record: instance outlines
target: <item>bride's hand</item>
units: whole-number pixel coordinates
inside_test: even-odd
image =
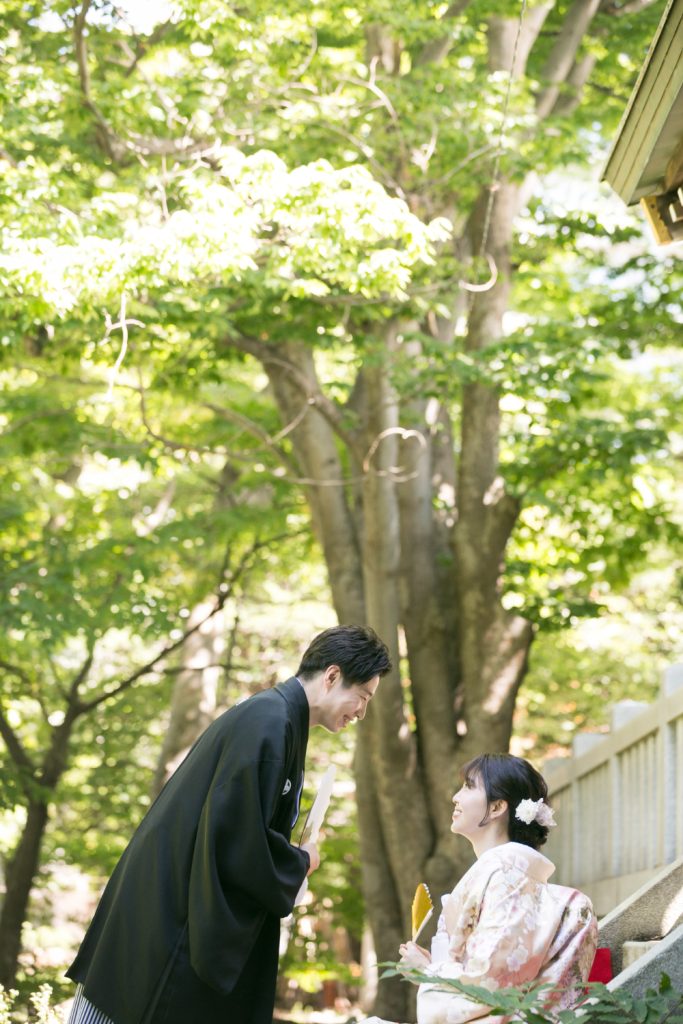
[[[399,946],[400,957],[399,966],[404,966],[412,968],[422,969],[428,966],[431,962],[431,955],[427,950],[413,942],[410,941]]]

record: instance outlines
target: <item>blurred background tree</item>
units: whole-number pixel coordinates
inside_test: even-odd
[[[3,111],[0,285],[3,400],[2,651],[6,888],[0,936],[2,981],[14,977],[30,889],[41,866],[60,859],[106,875],[156,788],[198,731],[233,698],[290,674],[309,636],[333,620],[370,622],[388,642],[396,662],[360,732],[355,757],[360,851],[351,852],[355,813],[343,804],[320,881],[321,905],[345,925],[356,956],[365,913],[380,959],[390,959],[405,934],[416,881],[444,892],[465,863],[448,830],[457,763],[483,749],[506,749],[521,681],[516,743],[536,757],[565,748],[576,726],[604,724],[605,700],[653,687],[662,662],[675,656],[680,590],[680,263],[651,249],[635,221],[594,182],[663,4],[561,3],[556,5],[399,3],[250,5],[249,11],[206,0],[138,11],[107,2],[5,0],[0,89]],[[286,962],[329,967],[340,955],[303,920]],[[407,1020],[406,986],[381,985],[377,1013]],[[630,623],[629,662],[620,657],[622,623]]]

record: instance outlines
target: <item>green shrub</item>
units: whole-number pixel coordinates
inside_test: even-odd
[[[19,1022],[30,1022],[30,1024],[63,1024],[62,1018],[51,1004],[52,994],[51,986],[44,984],[29,996],[29,1004],[28,1009],[17,1006],[17,998],[19,994],[14,988],[7,990],[0,984],[0,1024],[19,1024]]]
[[[674,990],[668,976],[663,973],[657,990],[649,989],[644,996],[636,997],[621,989],[612,991],[602,984],[593,983],[586,986],[586,999],[581,1005],[572,1009],[559,1010],[546,1007],[548,992],[553,987],[549,985],[499,989],[492,991],[482,987],[466,984],[456,979],[437,979],[416,969],[400,969],[394,964],[387,964],[382,977],[403,976],[406,980],[416,983],[438,984],[444,990],[454,990],[487,1007],[490,1014],[508,1016],[521,1024],[622,1024],[683,1024],[683,994]]]

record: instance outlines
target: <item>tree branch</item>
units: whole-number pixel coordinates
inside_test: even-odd
[[[74,21],[74,32],[76,55],[82,92],[88,100],[90,96],[90,82],[89,71],[87,65],[87,50],[84,32],[88,11],[91,5],[92,0],[82,0],[81,8],[76,15]]]
[[[139,62],[146,54],[150,48],[160,42],[172,27],[174,23],[170,18],[164,22],[156,25],[148,37],[142,38],[137,35],[135,37],[135,46],[134,50],[130,52],[130,63],[126,68],[124,72],[127,78],[134,72]],[[116,8],[117,13],[122,20],[130,24],[124,13],[118,8]]]
[[[79,714],[82,703],[79,698],[79,689],[88,676],[93,663],[96,644],[95,638],[91,635],[88,639],[86,656],[81,667],[73,678],[66,698],[70,709],[72,720]],[[122,573],[117,573],[113,579],[111,585],[103,596],[95,616],[96,620],[103,610],[110,605],[111,599],[122,579]]]
[[[37,680],[32,678],[25,670],[9,662],[5,662],[4,658],[0,658],[0,668],[21,680],[26,688],[27,694],[37,702],[40,709],[43,714],[43,718],[47,721],[47,709],[43,700]]]
[[[0,704],[0,736],[2,736],[10,756],[15,765],[24,773],[29,773],[33,778],[35,773],[35,766],[23,746],[18,736],[10,724],[5,715],[4,710]]]
[[[230,552],[228,545],[219,574],[219,580],[214,607],[206,616],[183,632],[180,638],[166,645],[150,660],[116,685],[88,701],[80,702],[77,711],[78,715],[87,713],[106,701],[116,697],[131,687],[138,679],[153,672],[161,662],[185,644],[189,637],[198,631],[224,607],[225,603],[232,594],[235,585],[248,567],[250,561],[260,549],[274,541],[272,537],[269,541],[255,542],[244,555],[227,583],[225,579]]]
[[[138,73],[149,89],[157,98],[161,107],[163,108],[166,114],[166,126],[171,129],[174,121],[180,122],[175,105],[171,99],[146,73],[142,68],[138,68]],[[127,40],[123,39],[118,39],[119,46],[123,52],[132,62],[127,68],[125,72],[127,77],[136,66],[139,59],[131,48]]]
[[[92,0],[83,0],[82,5],[74,20],[74,45],[84,106],[90,111],[96,121],[98,140],[105,153],[115,162],[122,162],[127,155],[188,155],[200,151],[209,151],[214,144],[205,140],[199,141],[186,137],[179,139],[161,139],[133,135],[128,139],[122,138],[116,131],[92,98],[85,30],[87,16]]]
[[[126,151],[125,147],[91,97],[90,78],[88,64],[88,54],[85,33],[86,19],[92,0],[83,0],[81,7],[75,17],[73,25],[75,53],[84,105],[94,117],[96,122],[98,140],[102,148],[111,159],[119,162],[125,155]]]
[[[418,194],[425,191],[448,183],[451,179],[468,165],[480,157],[489,155],[494,150],[494,146],[490,142],[472,151],[457,164],[452,166],[447,173],[437,178],[426,178],[415,190]],[[411,295],[415,293],[410,292]]]
[[[87,677],[92,666],[94,655],[95,644],[92,637],[90,636],[87,655],[81,667],[72,680],[67,696],[68,703],[77,713],[81,713],[81,709],[85,706],[79,698],[78,694],[80,687]]]
[[[579,61],[574,64],[567,78],[566,89],[561,92],[553,108],[553,114],[559,117],[567,117],[571,115],[580,103],[583,90],[591,75],[597,61],[597,55],[587,52]]]
[[[151,424],[148,417],[144,385],[140,383],[136,390],[140,398],[140,414],[143,427],[149,436],[160,443],[169,451],[195,452],[199,454],[219,454],[232,461],[251,464],[258,450],[252,449],[246,452],[239,452],[222,445],[218,446],[200,445],[171,438],[155,429]],[[272,438],[256,424],[240,414],[230,409],[206,402],[201,407],[210,410],[222,418],[234,422],[265,443],[270,451],[274,452],[282,463],[293,473],[297,473],[297,468],[284,450],[277,445],[277,440],[283,436],[282,432]],[[286,430],[294,429],[291,424]]]
[[[309,51],[303,62],[298,67],[294,69],[290,81],[295,81],[301,78],[308,70],[318,50],[318,36],[316,28],[311,26],[311,41]]]
[[[25,670],[9,662],[5,662],[4,658],[0,658],[0,669],[3,669],[22,681],[26,688],[28,695],[34,699],[38,704],[46,722],[47,720],[47,709],[43,700],[37,680],[32,678]],[[8,723],[8,727],[11,728]]]
[[[382,182],[387,187],[394,190],[395,194],[400,198],[407,200],[406,194],[399,183],[392,175],[387,173],[386,167],[374,157],[372,148],[352,133],[328,121],[324,126],[325,130],[338,136],[349,142],[361,152],[372,168],[378,181]]]
[[[18,161],[2,146],[0,146],[0,158],[8,162],[11,166],[16,167],[18,166]]]
[[[426,44],[415,61],[415,66],[422,66],[429,63],[439,63],[446,57],[452,46],[453,40],[451,34],[445,33],[441,37]],[[443,22],[458,17],[469,6],[470,0],[454,0],[441,17]]]
[[[600,9],[601,13],[618,17],[625,15],[636,14],[658,2],[658,0],[629,0],[622,4],[618,4],[610,1],[605,3]]]
[[[491,17],[488,22],[488,64],[491,71],[505,71],[514,79],[520,79],[525,72],[529,55],[541,32],[544,23],[551,9],[550,5],[541,4],[528,9],[522,20],[495,16]]]
[[[19,678],[29,690],[33,688],[33,681],[25,670],[18,666],[3,659],[0,659],[0,667]]]
[[[260,451],[271,451],[295,475],[298,471],[298,467],[286,451],[277,443],[299,424],[308,411],[310,404],[305,404],[293,421],[275,435],[271,436],[261,427],[253,421],[232,409],[207,402],[201,406],[210,410],[220,417],[236,424],[261,441],[265,447],[261,449],[251,449],[248,456],[250,461]]]
[[[15,432],[20,431],[24,427],[37,421],[65,417],[70,415],[70,411],[62,409],[57,409],[53,410],[43,410],[34,414],[25,416],[12,423],[0,432],[0,437],[5,437]]]
[[[542,78],[549,83],[538,95],[536,109],[538,119],[542,120],[551,113],[560,94],[560,86],[568,77],[574,66],[579,48],[590,24],[599,10],[602,0],[575,0],[567,12],[559,34],[552,48],[543,71]]]
[[[0,659],[0,667],[19,678],[24,684],[28,696],[37,702],[46,721],[48,720],[48,711],[36,679],[31,677],[27,672],[18,666],[3,659]]]
[[[309,380],[305,377],[296,365],[276,354],[273,347],[254,338],[240,333],[237,337],[232,336],[224,343],[248,353],[265,365],[282,367],[300,389],[308,404],[314,406],[327,421],[337,434],[361,460],[363,456],[362,443],[359,435],[343,425],[343,412],[338,406],[324,395],[320,389],[311,388]]]
[[[387,111],[396,132],[399,155],[399,168],[407,165],[407,148],[399,116],[388,95],[376,82],[376,69],[379,58],[375,57],[370,61],[369,76],[367,80],[353,76],[339,76],[338,80],[368,90],[376,97],[383,108]]]

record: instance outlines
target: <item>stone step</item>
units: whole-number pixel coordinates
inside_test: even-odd
[[[641,940],[668,935],[679,926],[683,926],[683,856],[662,869],[639,889],[607,914],[599,923],[599,946],[608,946],[612,951],[612,963],[615,977],[623,970],[622,955],[625,944],[637,938]]]
[[[647,954],[661,944],[661,939],[655,939],[647,941],[628,941],[623,944],[622,951],[622,964],[624,970],[629,967],[639,959]]]
[[[628,940],[623,945],[651,947],[607,984],[610,990],[620,989],[638,997],[642,997],[648,989],[658,989],[662,973],[668,974],[675,991],[683,992],[683,923],[679,923],[665,937],[653,942]],[[626,950],[621,948],[620,953]]]

